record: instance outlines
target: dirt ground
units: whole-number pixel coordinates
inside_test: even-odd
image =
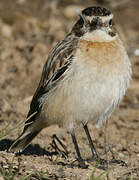
[[[58,179],[89,180],[91,175],[94,171],[96,177],[104,172],[102,179],[118,180],[139,179],[139,52],[139,0],[85,0],[27,0],[0,0],[0,131],[8,125],[8,129],[14,128],[18,123],[23,122],[27,114],[32,96],[38,84],[43,66],[51,49],[55,46],[57,42],[63,39],[77,19],[76,9],[82,9],[89,6],[100,5],[109,8],[115,15],[115,19],[118,29],[125,44],[133,66],[133,79],[126,95],[119,108],[113,114],[109,120],[107,130],[105,124],[99,128],[94,127],[91,123],[89,126],[90,132],[98,152],[104,159],[112,159],[112,152],[116,158],[124,160],[128,165],[128,167],[114,164],[109,166],[109,171],[104,171],[95,167],[95,163],[89,163],[89,169],[79,169],[76,165],[76,156],[70,135],[65,129],[60,128],[56,125],[51,126],[43,130],[33,141],[29,147],[25,150],[21,156],[15,156],[11,153],[7,153],[6,150],[17,136],[22,132],[23,125],[17,128],[6,137],[0,141],[0,168],[4,171],[1,171],[0,180],[4,178],[3,172],[12,173],[16,174],[12,179],[17,179],[25,177],[29,174],[28,179]],[[88,158],[91,154],[86,137],[81,126],[76,132],[81,152],[83,157]],[[64,158],[52,145],[52,135],[56,133],[66,146],[69,152],[68,158]],[[73,167],[68,166],[73,163]]]

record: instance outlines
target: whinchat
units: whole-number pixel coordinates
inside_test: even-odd
[[[86,165],[81,156],[75,135],[74,130],[81,122],[86,133],[93,156],[94,159],[98,159],[98,155],[92,141],[87,125],[90,122],[94,124],[101,123],[109,118],[114,109],[117,107],[125,94],[130,82],[132,72],[129,58],[122,42],[114,27],[113,18],[113,14],[107,9],[100,7],[88,7],[79,13],[80,17],[73,27],[70,33],[65,38],[57,44],[50,54],[44,66],[39,85],[33,97],[25,126],[23,132],[15,141],[10,148],[9,151],[13,152],[23,150],[42,129],[53,124],[57,124],[67,129],[71,134],[72,138],[78,158],[78,163],[79,167],[86,168]]]

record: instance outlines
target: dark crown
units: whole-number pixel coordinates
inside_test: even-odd
[[[85,9],[82,11],[82,13],[83,15],[88,16],[108,16],[112,13],[110,11],[104,8],[100,7],[89,7]]]

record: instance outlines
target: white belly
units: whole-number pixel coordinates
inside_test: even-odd
[[[119,103],[124,95],[127,88],[129,84],[131,72],[130,63],[128,58],[126,54],[125,55],[124,60],[122,64],[116,64],[114,68],[109,65],[102,67],[93,61],[94,64],[92,64],[84,57],[82,57],[83,61],[81,62],[76,58],[73,62],[70,69],[69,69],[65,78],[49,95],[43,108],[43,113],[47,122],[47,125],[55,123],[59,124],[61,126],[66,126],[67,128],[71,128],[76,125],[80,123],[86,123],[90,121],[94,123],[100,123],[109,117],[114,109]]]

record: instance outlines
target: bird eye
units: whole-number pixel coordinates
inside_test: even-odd
[[[110,19],[109,24],[110,27],[112,27],[113,23],[113,21],[114,20]]]

